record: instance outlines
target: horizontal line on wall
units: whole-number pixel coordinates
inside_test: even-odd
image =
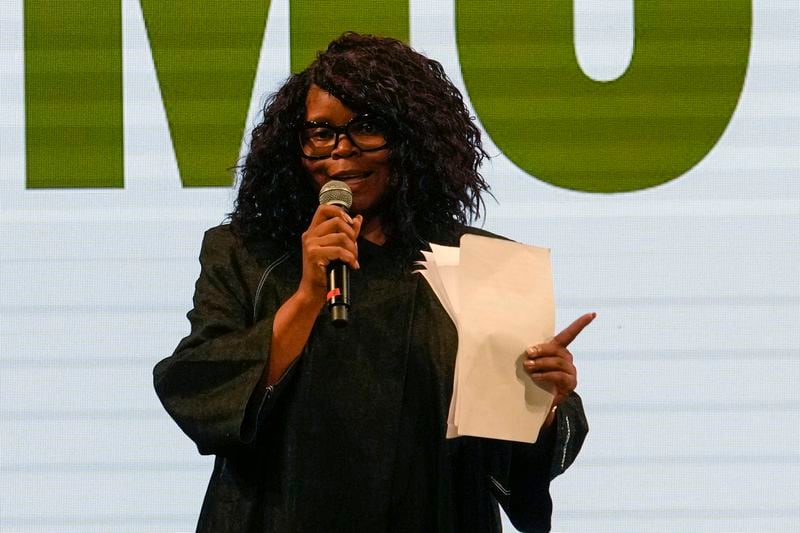
[[[759,348],[762,353],[757,353],[752,349],[672,349],[664,347],[659,348],[635,350],[601,350],[586,349],[581,354],[582,364],[604,361],[624,361],[629,362],[663,360],[687,360],[703,362],[710,362],[724,360],[728,361],[762,359],[766,359],[772,362],[779,360],[800,360],[800,338],[796,348],[775,348],[765,345]]]
[[[667,305],[672,306],[683,306],[687,305],[696,307],[715,306],[727,306],[731,305],[742,306],[800,306],[800,293],[798,294],[751,295],[714,295],[692,296],[657,296],[605,297],[594,297],[590,295],[579,297],[567,297],[557,298],[557,304],[559,309],[566,307],[584,308],[632,306],[636,305],[653,306]]]
[[[647,296],[625,297],[566,297],[558,298],[557,304],[562,313],[565,308],[589,309],[646,306],[675,306],[709,307],[720,306],[755,307],[775,307],[800,306],[800,295],[787,295],[763,295],[757,296],[749,295],[733,296],[727,295],[713,296]],[[178,313],[184,316],[190,309],[190,301],[186,305],[158,306],[146,304],[99,303],[95,305],[89,304],[23,304],[19,305],[9,304],[0,305],[0,312],[8,318],[11,314],[31,314],[80,313],[106,316],[113,313],[127,313],[131,312],[148,313]]]
[[[75,463],[61,462],[48,463],[44,462],[6,463],[0,468],[0,472],[11,474],[48,473],[89,472],[103,473],[109,471],[118,471],[179,472],[210,472],[210,462],[199,463],[190,465],[165,462],[158,463],[137,461],[125,462],[100,462],[96,463],[88,462]]]
[[[590,407],[593,416],[609,413],[618,416],[635,413],[693,413],[698,414],[705,413],[736,412],[740,413],[763,412],[773,416],[783,412],[796,413],[800,410],[800,402],[765,402],[757,403],[751,402],[729,403],[702,401],[704,402],[681,402],[657,404],[635,403],[613,403],[591,402]],[[43,421],[129,419],[160,419],[168,416],[162,409],[94,409],[56,410],[14,410],[8,409],[0,410],[0,420],[13,421]]]
[[[756,454],[708,455],[689,454],[681,455],[644,455],[640,456],[622,455],[618,457],[608,456],[593,456],[584,452],[579,458],[581,467],[621,467],[639,465],[673,465],[692,464],[695,468],[704,464],[713,465],[735,465],[739,466],[743,464],[747,466],[770,465],[800,465],[800,453],[763,455]]]
[[[673,523],[682,518],[705,518],[729,524],[733,519],[745,519],[757,517],[782,518],[800,517],[800,508],[794,507],[747,507],[739,506],[735,508],[709,508],[705,509],[662,507],[647,509],[613,509],[593,511],[589,510],[559,509],[558,513],[562,519],[597,520],[613,519],[617,522],[626,519],[666,519]]]
[[[197,523],[197,514],[176,514],[162,515],[151,513],[144,515],[138,515],[86,516],[71,514],[58,515],[54,513],[52,509],[47,509],[47,516],[5,516],[0,523],[4,531],[21,531],[21,528],[33,528],[32,531],[41,531],[44,526],[52,532],[54,527],[58,527],[57,531],[84,531],[86,527],[92,526],[101,527],[108,531],[130,531],[131,524],[156,526],[165,522],[183,525]]]
[[[800,454],[772,455],[767,456],[739,454],[735,455],[674,455],[664,456],[654,455],[634,456],[626,455],[618,457],[606,456],[597,457],[584,453],[579,458],[581,468],[596,467],[618,467],[648,465],[692,464],[695,468],[704,464],[713,465],[743,465],[757,467],[761,465],[797,465],[800,461]],[[0,468],[0,472],[11,474],[89,472],[103,473],[108,471],[167,472],[208,472],[211,464],[210,460],[193,464],[181,464],[173,462],[154,462],[140,461],[118,462],[82,462],[78,463],[62,462],[27,462],[13,463],[8,461]]]
[[[701,401],[665,403],[614,403],[592,402],[589,406],[593,415],[605,414],[604,412],[619,416],[634,413],[662,413],[666,412],[681,413],[721,413],[738,412],[742,413],[755,412],[763,412],[767,415],[773,416],[781,412],[797,413],[800,409],[800,402],[761,402],[755,403],[751,401],[743,402],[714,402],[705,399]]]
[[[87,369],[110,370],[122,368],[133,368],[137,369],[152,368],[156,363],[171,354],[167,353],[150,357],[88,358],[82,359],[74,357],[50,357],[46,356],[36,357],[0,357],[0,365],[3,369],[14,368],[44,368]]]
[[[145,313],[167,313],[171,314],[178,313],[185,315],[191,307],[191,301],[183,305],[177,306],[159,306],[148,304],[133,304],[103,303],[95,305],[82,303],[78,304],[24,304],[18,305],[8,304],[0,305],[0,312],[7,316],[13,313],[27,314],[42,313],[48,314],[59,313],[73,313],[96,314],[102,316],[106,316],[111,313],[126,313],[130,312]]]
[[[32,421],[99,420],[117,419],[121,420],[134,419],[138,420],[153,419],[161,419],[168,416],[163,409],[125,409],[109,409],[103,410],[91,409],[35,411],[29,410],[0,410],[0,420],[11,421]]]
[[[12,256],[4,258],[3,262],[8,264],[43,263],[89,263],[95,265],[105,263],[120,263],[124,264],[137,263],[184,263],[188,261],[193,261],[198,264],[198,254],[194,252],[185,256],[161,256],[153,255],[144,257],[140,256],[117,256],[95,255],[82,255],[78,257],[71,256],[43,255],[38,255],[34,257],[16,257]]]
[[[800,207],[794,198],[778,198],[774,197],[743,199],[718,198],[708,199],[691,199],[687,195],[634,202],[626,201],[624,195],[617,196],[609,195],[604,203],[591,202],[591,195],[587,194],[579,200],[545,201],[537,201],[523,197],[503,197],[500,206],[503,220],[550,220],[554,219],[597,220],[605,222],[612,220],[650,220],[657,219],[668,220],[675,219],[684,224],[693,221],[724,219],[735,220],[756,219],[792,219],[800,216]],[[775,148],[784,149],[789,153],[797,148],[789,144],[771,145]],[[796,167],[778,167],[773,170],[796,171]]]
[[[582,364],[612,361],[624,361],[630,363],[670,360],[669,361],[685,360],[701,362],[750,360],[754,359],[754,349],[681,349],[657,348],[653,349],[629,350],[602,350],[587,349],[582,352],[580,358]],[[60,356],[50,357],[46,355],[34,357],[0,357],[0,368],[6,369],[49,368],[110,370],[123,368],[144,369],[150,370],[156,363],[170,355],[169,350],[164,353],[146,357],[124,357],[82,358]],[[765,345],[762,349],[768,351],[766,358],[771,362],[800,360],[800,345],[796,348],[773,348]]]

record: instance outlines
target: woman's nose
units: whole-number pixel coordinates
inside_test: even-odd
[[[341,134],[337,140],[335,145],[331,153],[331,158],[339,158],[352,156],[358,151],[358,147],[351,141],[347,135]]]

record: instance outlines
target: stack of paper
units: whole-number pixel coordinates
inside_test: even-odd
[[[552,393],[532,381],[521,365],[526,358],[525,349],[529,346],[551,340],[554,334],[555,311],[549,250],[503,240],[472,235],[461,237],[460,248],[432,245],[432,252],[423,252],[425,260],[420,262],[426,269],[420,272],[427,281],[456,325],[459,339],[452,397],[448,419],[447,438],[467,435],[534,443],[552,402]]]

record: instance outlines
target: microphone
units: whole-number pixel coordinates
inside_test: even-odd
[[[346,326],[348,322],[348,313],[350,305],[350,282],[348,265],[340,261],[332,261],[327,268],[327,302],[332,324],[338,327]],[[322,186],[319,195],[319,205],[337,205],[347,213],[352,203],[352,193],[348,185],[342,181],[331,180]]]

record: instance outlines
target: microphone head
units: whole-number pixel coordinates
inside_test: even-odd
[[[323,185],[319,193],[319,203],[322,204],[337,205],[345,209],[349,209],[352,204],[352,194],[351,190],[347,184],[341,181],[331,180]]]

